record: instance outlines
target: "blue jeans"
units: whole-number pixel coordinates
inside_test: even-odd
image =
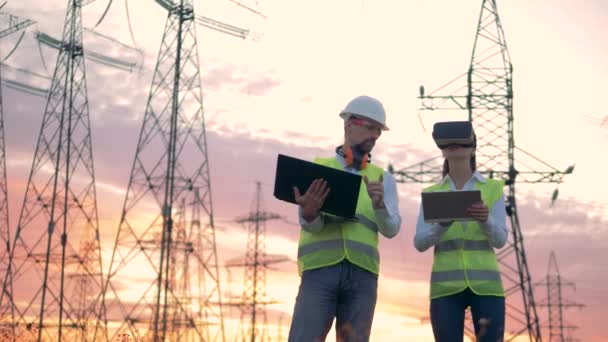
[[[376,303],[378,276],[344,260],[336,265],[310,270],[303,272],[296,301],[289,334],[289,342],[311,342],[324,341],[331,328],[334,318],[336,318],[336,341],[369,341],[372,323]]]
[[[504,337],[505,311],[505,298],[503,297],[477,295],[467,288],[466,290],[457,294],[431,300],[430,309],[430,314],[433,331],[436,342],[444,342],[463,341],[465,314],[465,309],[470,305],[474,326],[475,332],[478,342],[492,342],[503,341]]]

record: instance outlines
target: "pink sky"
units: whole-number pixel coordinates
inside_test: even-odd
[[[222,261],[241,254],[245,247],[244,230],[229,221],[249,212],[257,179],[263,183],[265,209],[296,221],[295,208],[271,197],[276,153],[286,153],[308,159],[331,153],[343,133],[337,113],[349,98],[364,93],[380,98],[387,108],[390,131],[381,138],[374,156],[378,164],[401,167],[437,155],[427,129],[438,116],[422,117],[427,131],[419,124],[416,95],[420,83],[433,90],[467,69],[480,2],[457,3],[445,0],[439,2],[349,1],[259,1],[269,19],[261,22],[223,0],[195,1],[198,13],[255,29],[265,35],[259,43],[245,42],[199,28],[215,215],[222,230],[217,235]],[[608,163],[601,157],[608,138],[606,130],[593,125],[588,118],[608,116],[600,101],[606,92],[608,47],[602,34],[608,31],[608,6],[599,0],[574,4],[564,0],[531,3],[521,0],[498,3],[514,68],[516,144],[561,169],[576,162],[576,170],[560,187],[560,201],[549,208],[552,186],[520,185],[518,203],[530,269],[535,282],[545,275],[550,251],[556,251],[562,277],[576,283],[576,291],[565,289],[566,299],[586,304],[584,309],[567,311],[565,319],[581,328],[572,335],[585,341],[608,341],[608,334],[601,328],[608,303],[608,264],[600,254],[608,247],[606,187],[598,184]],[[145,66],[141,75],[131,75],[90,64],[87,70],[99,209],[104,254],[111,251],[149,86],[166,14],[153,2],[129,2],[137,42],[146,53]],[[382,270],[373,341],[399,340],[432,341],[431,325],[419,320],[428,314],[428,276],[432,260],[431,253],[418,254],[412,246],[420,185],[399,184],[402,230],[396,238],[381,242]],[[4,90],[11,223],[16,223],[44,105],[42,99]],[[4,10],[38,20],[40,29],[59,35],[65,9],[65,0],[44,1],[11,1]],[[269,274],[268,293],[282,302],[271,309],[284,314],[285,325],[293,307],[298,281],[295,264],[289,263]],[[296,258],[297,227],[279,221],[268,223],[267,252]],[[125,42],[129,41],[123,2],[115,0],[110,16],[98,29]],[[43,72],[31,34],[8,63]],[[85,26],[91,27],[105,4],[100,2],[85,10]],[[233,283],[223,288],[239,292],[241,276],[233,274]],[[16,37],[2,42],[2,51],[8,51]],[[44,51],[50,69],[54,59],[53,51]],[[536,301],[543,301],[546,291],[536,288]],[[540,310],[541,320],[546,320],[546,311]]]

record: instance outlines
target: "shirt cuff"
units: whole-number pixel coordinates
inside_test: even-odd
[[[431,226],[431,228],[433,237],[439,239],[443,234],[444,233],[448,231],[452,224],[444,226],[438,223],[436,223]]]
[[[299,208],[299,221],[301,228],[307,231],[312,233],[321,231],[324,225],[324,221],[320,214],[314,219],[312,221],[308,221],[304,218],[302,216],[301,208]]]
[[[384,208],[374,209],[375,215],[377,219],[382,220],[382,222],[386,222],[390,217],[390,213],[389,213],[387,208],[386,207]]]
[[[386,237],[389,238],[396,236],[399,231],[399,223],[396,223],[395,220],[387,208],[380,208],[378,209],[374,209],[374,211],[379,232]]]
[[[492,216],[488,216],[488,218],[486,222],[481,222],[480,225],[482,228],[488,235],[492,233],[491,232],[494,226],[494,221],[492,220]]]
[[[316,218],[311,221],[307,221],[306,219],[302,217],[300,222],[302,227],[305,228],[313,226],[316,226],[323,222],[321,220],[321,215],[318,215]]]

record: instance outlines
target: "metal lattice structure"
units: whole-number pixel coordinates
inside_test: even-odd
[[[0,86],[0,245],[1,243],[0,252],[0,274],[4,275],[7,269],[8,261],[8,257],[10,249],[10,232],[8,204],[8,194],[6,168],[6,153],[4,131],[4,123],[2,90]]]
[[[234,341],[251,342],[269,342],[271,338],[268,328],[267,305],[277,303],[268,297],[266,290],[267,271],[272,265],[290,260],[285,256],[267,254],[265,241],[266,229],[265,223],[270,220],[283,219],[283,217],[277,214],[263,211],[261,183],[257,182],[254,210],[245,217],[239,218],[237,222],[245,225],[248,233],[247,246],[245,257],[230,260],[225,267],[244,267],[244,288],[241,298],[237,301],[231,301],[226,304],[240,308],[240,332]]]
[[[6,146],[4,122],[3,82],[1,66],[0,67],[0,245],[0,279],[4,279],[8,268],[11,242],[10,237],[10,231],[9,208],[7,175],[6,160]],[[10,35],[26,28],[31,25],[33,21],[6,13],[0,13],[0,16],[5,18],[6,23],[6,27],[3,25],[0,31],[0,40]],[[5,330],[11,330],[9,321],[9,317],[12,316],[11,305],[4,305],[0,304],[0,320],[1,328]],[[7,56],[11,56],[9,51]],[[12,288],[8,290],[12,293]]]
[[[209,322],[209,310],[196,310],[205,307],[205,272],[203,264],[194,259],[201,256],[193,253],[195,251],[200,251],[209,246],[209,241],[205,243],[203,237],[210,234],[205,234],[200,225],[200,197],[197,190],[193,202],[187,205],[184,198],[175,214],[175,220],[173,244],[170,255],[169,270],[169,287],[177,293],[179,297],[166,299],[167,310],[164,310],[162,320],[162,329],[167,331],[166,339],[170,341],[197,341],[201,340],[196,331],[188,327],[194,322]],[[203,329],[202,341],[209,341],[211,338],[209,329]],[[189,273],[198,266],[198,271],[193,276]],[[207,265],[212,264],[208,260]]]
[[[127,334],[138,337],[148,337],[157,340],[185,340],[224,341],[225,337],[221,292],[216,246],[206,137],[196,29],[196,24],[245,39],[249,31],[205,17],[195,15],[193,0],[155,0],[168,14],[147,104],[109,270],[106,293],[109,320],[119,324],[110,335]],[[195,225],[187,240],[181,241],[176,228],[177,206],[183,201],[193,209],[183,219],[186,225]],[[131,297],[123,287],[137,268],[137,281],[129,283],[129,291],[137,294]],[[197,280],[196,284],[179,284],[173,280],[181,277]],[[174,258],[176,251],[185,246],[188,257]],[[171,270],[177,270],[182,275],[175,279]],[[179,320],[167,320],[168,317],[179,317]]]
[[[4,131],[4,122],[3,95],[3,87],[0,86],[0,244],[0,276],[4,276],[8,268],[8,262],[10,250],[10,233],[7,180],[6,159],[6,151]],[[2,306],[0,309],[0,324],[4,325],[7,315],[9,314],[10,306]],[[2,77],[0,69],[0,85]]]
[[[26,33],[25,29],[37,23],[31,19],[22,18],[6,13],[0,12],[0,20],[3,19],[8,23],[8,27],[0,31],[0,38],[3,38],[16,32],[23,31],[14,46],[3,59],[0,63],[2,67],[7,69],[13,74],[11,78],[2,78],[3,85],[23,93],[46,98],[48,93],[48,88],[47,84],[51,82],[51,77],[22,68],[9,65],[6,62],[18,49],[24,39]],[[125,71],[133,71],[140,66],[137,61],[133,61],[106,55],[104,52],[94,51],[88,49],[83,51],[86,60],[95,63],[100,64]],[[42,45],[56,50],[60,50],[63,44],[63,40],[51,36],[43,32],[37,31],[34,38],[38,41],[42,66],[47,69],[46,63],[42,51]],[[143,59],[143,51],[124,44],[112,38],[95,31],[92,29],[84,28],[84,33],[88,33],[98,38],[98,41],[103,40],[111,42],[113,48],[119,48],[122,52],[135,53],[139,54],[139,59]],[[83,7],[96,1],[97,0],[80,0],[79,5]],[[25,83],[22,78],[31,79]],[[30,81],[35,79],[37,82],[33,83]]]
[[[284,314],[280,314],[277,328],[277,332],[276,341],[280,342],[285,340],[285,337],[282,335],[284,334],[283,329],[284,328],[283,325]]]
[[[126,197],[113,251],[106,285],[108,325],[112,338],[126,335],[162,340],[224,341],[225,337],[221,290],[215,234],[203,106],[203,97],[197,39],[196,25],[244,39],[254,36],[251,31],[195,14],[193,0],[155,0],[168,14],[133,164]],[[186,203],[191,210],[179,215],[190,232],[185,240],[178,235],[180,230],[176,228],[179,203]],[[125,286],[137,269],[137,279]],[[185,276],[191,283],[178,283]]]
[[[502,25],[498,13],[495,0],[483,0],[469,70],[465,73],[430,94],[426,95],[424,87],[420,87],[420,98],[422,102],[422,110],[442,110],[463,111],[468,113],[468,118],[473,124],[477,137],[478,145],[476,153],[478,170],[487,177],[503,179],[507,186],[506,207],[510,223],[511,232],[506,246],[497,251],[507,298],[506,340],[510,341],[520,336],[528,335],[531,341],[541,341],[541,333],[539,321],[517,209],[515,183],[561,183],[564,176],[572,172],[573,166],[561,172],[514,145],[513,108],[513,70]],[[441,180],[443,158],[439,156],[393,172],[398,182],[436,183]],[[468,335],[473,331],[471,325],[467,324]],[[449,120],[462,120],[462,117],[450,117]],[[516,161],[515,152],[520,153]],[[552,198],[557,198],[557,190]]]
[[[579,328],[576,326],[567,324],[564,319],[565,313],[565,309],[572,308],[581,308],[585,305],[568,301],[563,296],[563,289],[567,287],[575,288],[575,284],[561,277],[558,266],[555,254],[553,250],[550,255],[548,269],[545,281],[535,285],[547,287],[547,296],[544,302],[539,303],[539,306],[547,308],[548,319],[547,324],[543,326],[548,330],[548,342],[570,342],[578,340],[569,337],[568,333]]]
[[[0,17],[3,17],[7,23],[7,27],[2,27],[2,30],[0,32],[0,39],[25,29],[35,23],[33,20],[25,18],[18,17],[8,13],[0,13]],[[5,5],[3,4],[0,9]]]
[[[85,68],[83,54],[81,7],[80,1],[69,0],[60,47],[50,89],[48,93],[46,107],[14,239],[10,253],[8,270],[3,282],[2,307],[9,306],[12,313],[11,327],[13,339],[95,341],[104,338],[102,300],[103,283],[93,160]]]

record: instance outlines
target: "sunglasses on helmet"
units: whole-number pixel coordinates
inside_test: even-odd
[[[382,130],[382,126],[369,120],[356,116],[352,115],[348,120],[357,126],[361,126],[364,127],[368,129],[377,129]]]

